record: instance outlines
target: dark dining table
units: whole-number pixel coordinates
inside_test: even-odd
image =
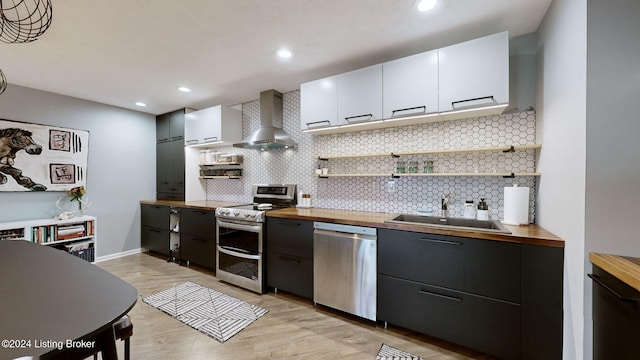
[[[137,301],[138,294],[135,288],[118,277],[86,261],[57,249],[23,240],[0,240],[0,342],[0,359],[14,359],[23,357],[37,359],[70,359],[86,357],[100,350],[104,359],[117,359],[113,324],[130,311]]]

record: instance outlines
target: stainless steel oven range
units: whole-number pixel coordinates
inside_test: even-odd
[[[264,275],[265,265],[263,257],[264,231],[265,214],[267,210],[294,206],[296,202],[296,185],[290,184],[261,184],[252,186],[253,204],[242,206],[216,209],[216,275],[219,279],[258,293],[263,293],[265,289],[265,279]]]

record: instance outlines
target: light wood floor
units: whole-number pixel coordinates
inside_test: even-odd
[[[391,327],[384,329],[383,325],[364,320],[320,306],[314,307],[312,301],[281,292],[259,295],[220,281],[211,272],[167,262],[163,259],[147,254],[138,254],[98,263],[100,267],[127,281],[138,290],[139,300],[129,314],[134,325],[134,334],[131,340],[131,359],[138,359],[275,359],[374,359],[383,343],[430,360],[461,359],[491,359],[486,356],[408,331]],[[142,298],[182,283],[189,281],[208,287],[269,310],[267,314],[222,344],[142,302]],[[122,342],[118,343],[118,352],[122,354]]]

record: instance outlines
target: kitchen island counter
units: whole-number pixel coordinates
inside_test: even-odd
[[[396,215],[392,213],[373,212],[316,208],[287,208],[267,212],[267,217],[295,219],[327,222],[361,226],[392,229],[416,232],[465,237],[508,242],[564,248],[564,241],[552,233],[537,225],[515,226],[505,225],[512,234],[484,232],[480,230],[452,229],[418,225],[386,223],[385,220]]]
[[[596,253],[590,253],[589,256],[590,262],[611,274],[626,284],[639,291],[640,291],[640,258]]]

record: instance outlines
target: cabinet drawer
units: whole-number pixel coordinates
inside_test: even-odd
[[[505,359],[520,359],[520,306],[516,304],[426,285],[419,283],[378,275],[378,320],[384,321],[472,348]]]
[[[180,239],[181,259],[183,261],[188,261],[207,268],[215,270],[215,242],[213,237],[202,237],[182,234]]]
[[[313,258],[313,221],[296,220],[275,218],[267,218],[267,250],[309,259]]]
[[[215,212],[210,210],[201,210],[197,209],[181,208],[180,213],[180,230],[181,234],[187,234],[206,238],[215,239]]]
[[[465,261],[464,248],[465,239],[426,234],[384,229],[378,229],[378,273],[404,279],[461,290],[463,290]]]
[[[520,244],[474,239],[469,239],[465,244],[465,278],[463,290],[470,293],[492,297],[517,303],[521,303],[521,269],[522,265]]]
[[[459,294],[439,288],[428,286],[415,282],[398,279],[378,274],[377,281],[377,316],[379,321],[383,321],[456,343],[460,343],[461,337],[461,328],[463,313],[463,303]]]
[[[285,291],[311,299],[313,298],[313,261],[310,259],[287,255],[275,252],[267,252],[267,285]]]
[[[521,248],[520,244],[409,232],[384,229],[379,229],[378,273],[382,274],[466,292],[519,303],[521,296]]]
[[[463,317],[460,344],[495,356],[501,359],[521,359],[521,310],[518,304],[467,294],[462,294],[463,308]]]
[[[156,199],[159,200],[167,200],[180,201],[184,201],[185,199],[184,193],[162,193],[158,192],[156,195]]]
[[[169,185],[157,184],[157,192],[160,193],[184,193],[184,185]]]
[[[161,229],[144,226],[141,229],[141,246],[155,252],[163,254],[169,256],[170,238],[170,230],[161,230]]]
[[[156,205],[145,204],[141,204],[141,225],[160,229],[164,229],[169,230],[170,226],[170,209],[168,206]]]

